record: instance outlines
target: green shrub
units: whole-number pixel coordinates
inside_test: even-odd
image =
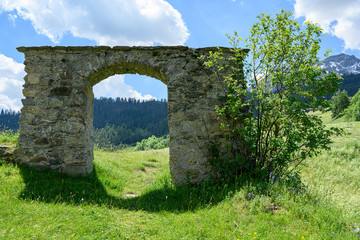
[[[157,137],[153,135],[153,136],[150,137],[146,139],[144,139],[140,142],[137,142],[136,146],[136,150],[142,151],[146,150],[155,149],[161,149],[169,147],[169,135],[168,135],[164,137]]]
[[[345,90],[342,91],[338,90],[333,96],[331,99],[331,104],[332,118],[337,118],[343,115],[344,111],[350,104],[350,102],[347,91]]]
[[[116,145],[109,142],[102,142],[100,143],[94,143],[94,150],[97,150],[109,152],[113,152],[124,149],[130,146],[125,144],[120,144]]]
[[[221,121],[221,126],[227,138],[225,143],[211,139],[211,143],[209,147],[209,163],[215,173],[214,177],[221,180],[230,175],[237,176],[245,176],[268,180],[270,176],[279,176],[291,173],[308,157],[319,153],[321,149],[328,149],[332,134],[340,134],[342,130],[335,128],[327,129],[318,116],[308,114],[308,109],[313,108],[323,109],[330,106],[323,96],[333,93],[339,86],[339,76],[333,72],[327,73],[318,66],[319,61],[318,54],[322,34],[322,30],[318,25],[308,22],[302,27],[295,21],[291,19],[292,13],[283,11],[274,18],[264,14],[257,17],[260,21],[255,23],[250,30],[251,36],[245,40],[246,48],[250,50],[249,58],[247,62],[247,51],[238,46],[243,41],[235,32],[234,36],[228,36],[232,47],[233,56],[229,57],[219,50],[202,57],[205,61],[205,65],[213,70],[219,79],[224,79],[226,94],[220,98],[224,103],[216,108]]]
[[[356,121],[360,121],[360,88],[359,91],[352,97],[350,106],[346,109],[345,108],[344,114],[346,119]]]

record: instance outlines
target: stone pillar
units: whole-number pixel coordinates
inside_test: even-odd
[[[35,51],[29,50],[24,52],[26,57],[25,66],[26,75],[23,93],[25,97],[22,101],[24,106],[21,111],[19,134],[19,146],[15,153],[15,157],[18,161],[34,167],[38,169],[51,169],[72,175],[84,175],[91,172],[93,168],[92,162],[93,158],[92,126],[93,112],[93,96],[91,83],[82,80],[82,78],[76,71],[72,71],[72,62],[63,54],[55,53],[47,50],[45,55],[40,48]]]
[[[207,164],[207,148],[210,140],[216,138],[220,139],[223,138],[220,129],[220,124],[215,110],[216,106],[220,104],[219,97],[223,92],[221,85],[213,76],[213,72],[207,71],[203,68],[199,61],[197,64],[192,66],[188,66],[187,74],[178,79],[174,78],[169,80],[168,87],[168,117],[170,137],[170,155],[169,157],[172,179],[175,185],[179,185],[186,184],[188,181],[192,183],[199,183],[209,175],[210,168]]]

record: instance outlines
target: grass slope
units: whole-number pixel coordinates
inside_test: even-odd
[[[281,182],[277,179],[270,183],[238,181],[234,184],[224,183],[214,186],[204,186],[200,188],[176,188],[171,185],[168,160],[168,149],[140,152],[125,150],[114,152],[95,151],[94,171],[90,176],[83,178],[70,177],[51,172],[39,172],[30,168],[0,161],[0,239],[360,239],[356,227],[360,225],[359,180],[360,172],[359,147],[357,143],[360,132],[360,123],[346,123],[339,120],[331,121],[328,114],[322,115],[326,124],[344,127],[351,134],[335,138],[332,150],[310,159],[302,169],[302,186],[289,182]]]
[[[334,143],[331,146],[331,151],[324,152],[320,155],[309,160],[302,170],[302,179],[308,187],[308,191],[335,205],[349,216],[359,219],[360,215],[360,122],[345,122],[342,118],[334,120],[331,119],[331,113],[329,112],[321,115],[323,122],[329,127],[340,127],[344,129],[347,135],[333,138]],[[358,226],[360,225],[358,220]]]

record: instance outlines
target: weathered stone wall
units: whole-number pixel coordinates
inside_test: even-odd
[[[51,169],[72,175],[84,175],[91,172],[93,168],[93,142],[92,138],[93,122],[93,94],[92,87],[104,79],[115,74],[133,74],[137,73],[155,78],[168,85],[168,117],[170,136],[170,166],[173,182],[178,185],[183,183],[188,176],[192,182],[202,180],[208,171],[206,164],[205,147],[210,137],[220,134],[219,127],[214,107],[219,103],[219,97],[222,93],[222,86],[209,69],[205,69],[198,57],[216,48],[205,48],[195,49],[182,46],[176,47],[26,47],[19,47],[19,51],[25,53],[25,70],[27,74],[23,91],[24,97],[20,120],[20,127],[19,146],[15,153],[15,157],[18,161],[40,169]],[[224,51],[230,53],[229,49],[223,48]]]

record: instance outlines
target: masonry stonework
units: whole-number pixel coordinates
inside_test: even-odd
[[[34,167],[38,169],[50,169],[71,175],[85,175],[93,171],[93,101],[94,97],[92,87],[101,81],[115,74],[139,74],[158,79],[168,86],[168,119],[170,139],[170,155],[169,159],[172,178],[175,185],[182,185],[186,180],[197,181],[203,180],[209,170],[206,164],[206,145],[211,137],[220,137],[219,124],[215,110],[215,106],[219,104],[219,96],[223,94],[222,85],[209,69],[204,68],[203,63],[198,57],[217,49],[215,48],[200,48],[196,49],[183,46],[167,47],[101,47],[19,47],[19,51],[25,53],[25,69],[26,73],[23,94],[26,98],[22,100],[23,106],[21,110],[19,146],[14,155],[17,161]],[[231,54],[230,49],[222,48],[227,54]]]

